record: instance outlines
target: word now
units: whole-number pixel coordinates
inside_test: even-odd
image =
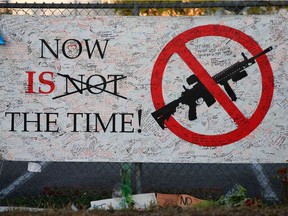
[[[62,43],[61,51],[62,51],[63,56],[69,59],[73,59],[78,58],[81,54],[83,50],[82,44],[79,40],[75,39],[68,39]],[[92,50],[89,43],[90,39],[84,39],[85,44],[87,52],[88,58],[91,59],[91,58],[96,46],[97,46],[97,50],[102,60],[104,58],[107,46],[109,41],[108,39],[104,40],[105,42],[104,48],[102,50],[101,48],[99,40],[96,40],[94,44],[92,44]],[[58,59],[59,57],[59,45],[60,39],[53,39],[57,42],[53,44],[55,45],[53,50],[49,44],[48,44],[46,40],[42,39],[38,39],[41,41],[41,53],[40,58],[45,58],[44,53],[44,47],[46,47],[54,57]],[[55,48],[56,45],[56,50]]]

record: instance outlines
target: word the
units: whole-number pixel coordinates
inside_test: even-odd
[[[57,124],[58,117],[61,118],[61,121],[73,123],[68,127],[71,132],[95,132],[128,133],[133,133],[134,131],[133,125],[134,113],[113,113],[110,115],[108,120],[103,120],[103,116],[101,117],[100,113],[69,113],[68,112],[66,116],[62,116],[58,113],[26,112],[5,112],[5,117],[7,117],[9,122],[9,131],[13,132],[17,131],[26,132],[59,132],[59,128]],[[140,128],[137,132],[141,133]]]

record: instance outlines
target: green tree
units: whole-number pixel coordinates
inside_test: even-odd
[[[139,15],[142,16],[194,16],[203,15],[205,10],[202,8],[168,8],[164,7],[166,8],[141,8],[139,11]],[[115,0],[115,3],[122,3],[131,4],[131,8],[127,9],[117,9],[116,12],[119,15],[125,16],[129,16],[133,15],[133,8],[135,4],[148,3],[152,3],[152,1],[142,0],[135,1],[133,0]],[[179,0],[169,0],[167,1],[162,1],[164,2],[171,3],[188,2],[193,0],[185,0],[187,1]],[[157,1],[154,1],[153,4],[157,5]],[[198,1],[202,1],[200,0],[195,0]]]
[[[8,14],[12,15],[12,10],[8,8],[0,8],[0,15],[4,14]]]
[[[219,3],[219,7],[199,8],[167,8],[165,7],[165,3],[163,3],[165,8],[146,8],[142,8],[138,11],[140,16],[197,16],[201,15],[230,14],[243,14],[247,15],[258,14],[265,14],[278,13],[281,8],[288,8],[286,7],[265,6],[259,7],[249,7],[241,6],[241,7],[232,4],[232,6],[228,8],[220,6],[222,5]],[[115,3],[124,3],[132,5],[129,9],[116,9],[116,13],[119,15],[129,16],[133,15],[133,9],[135,4],[148,3],[157,5],[158,1],[136,0],[115,0]],[[205,0],[164,0],[163,2],[172,3],[172,7],[173,7],[173,3],[186,2],[193,2],[197,1],[202,2]],[[211,0],[217,2],[222,2],[221,0]]]

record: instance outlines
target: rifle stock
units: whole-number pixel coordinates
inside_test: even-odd
[[[176,112],[176,108],[177,108],[180,102],[179,99],[171,102],[159,109],[153,112],[152,115],[157,122],[163,130],[165,127],[164,122],[170,118],[170,116]]]

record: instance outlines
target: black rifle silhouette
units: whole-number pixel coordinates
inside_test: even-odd
[[[189,106],[189,112],[188,117],[190,121],[197,119],[196,108],[198,104],[197,101],[202,97],[208,107],[209,107],[215,103],[216,101],[213,96],[199,80],[195,75],[192,75],[187,78],[187,83],[190,85],[195,84],[191,89],[187,89],[184,85],[184,91],[179,98],[167,104],[161,108],[153,112],[152,115],[163,130],[165,127],[164,122],[170,118],[170,116],[176,112],[176,108],[181,104],[185,104]],[[241,54],[245,60],[234,64],[220,72],[212,77],[218,84],[223,85],[225,90],[233,102],[237,100],[236,94],[231,87],[228,82],[230,79],[234,82],[238,81],[242,79],[248,75],[245,69],[250,66],[254,64],[256,59],[261,56],[272,50],[272,47],[270,46],[262,52],[248,59],[243,52]]]

